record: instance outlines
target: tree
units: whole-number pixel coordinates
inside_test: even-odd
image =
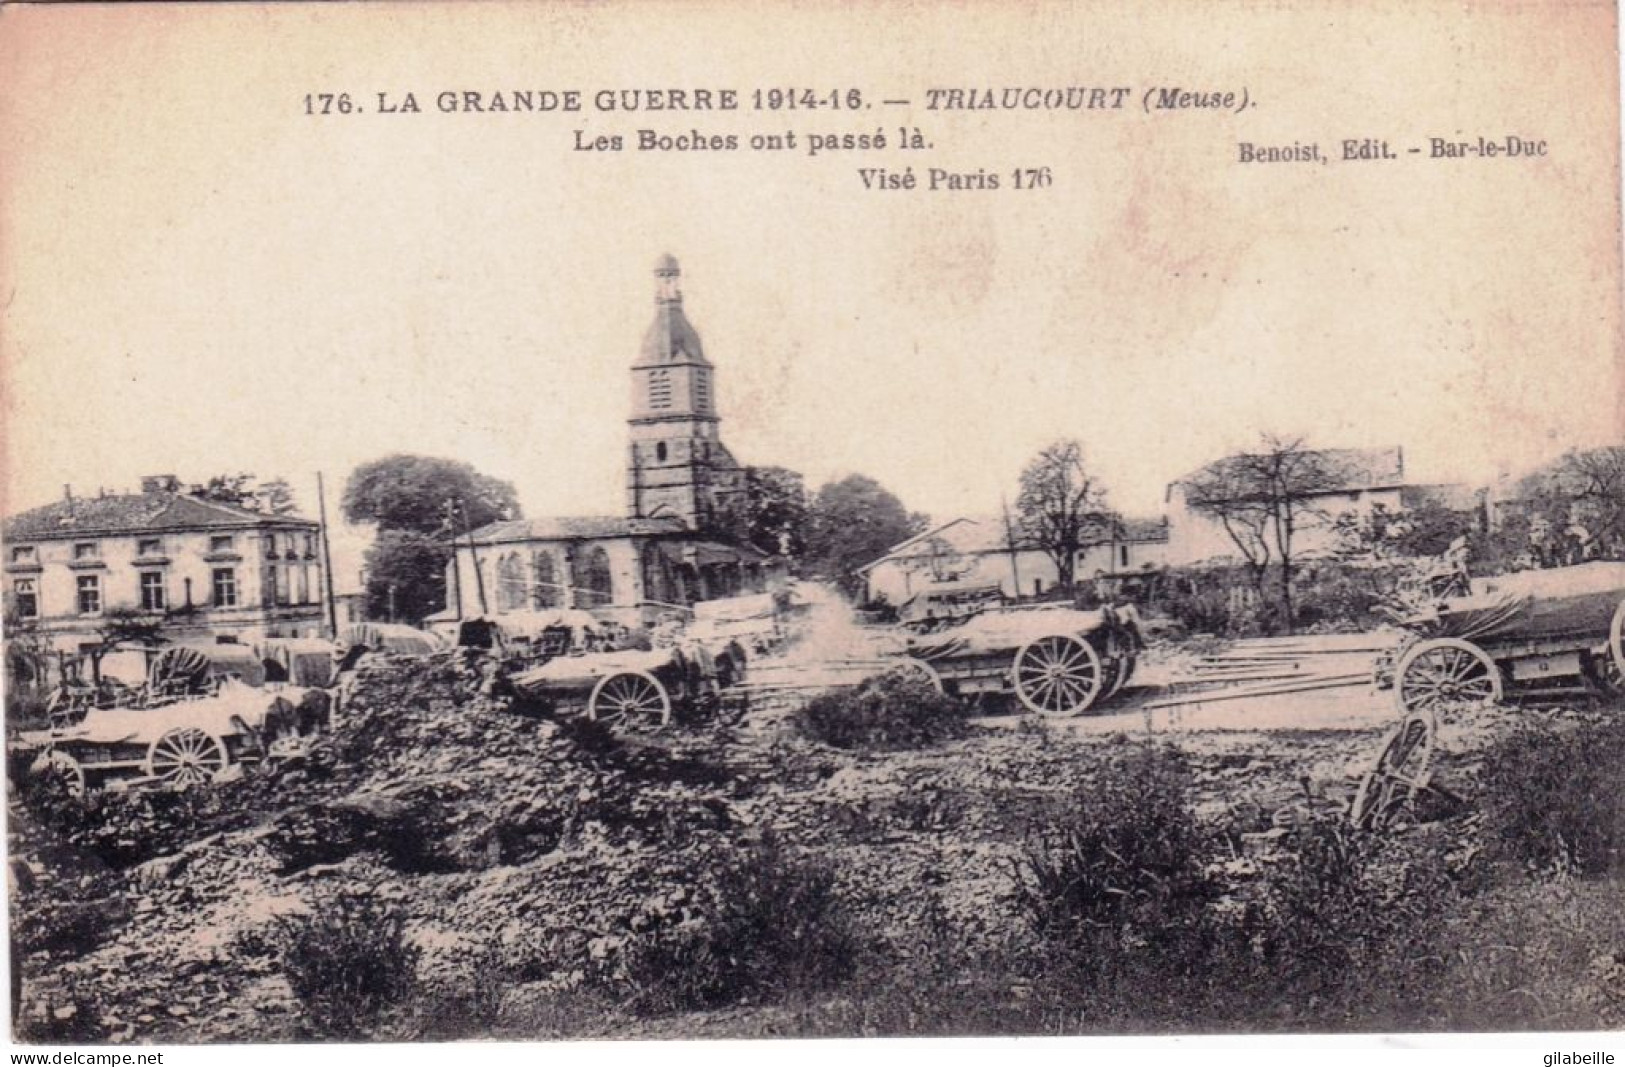
[[[1028,541],[1043,550],[1055,564],[1060,588],[1071,589],[1078,552],[1119,520],[1106,509],[1104,488],[1085,469],[1081,442],[1061,439],[1042,449],[1027,465],[1020,476],[1020,490],[1015,505],[1019,526]]]
[[[259,484],[252,473],[240,472],[236,474],[221,474],[191,488],[189,495],[202,499],[274,515],[290,515],[298,512],[289,483],[281,477]]]
[[[520,511],[512,485],[479,473],[468,463],[441,458],[396,454],[361,465],[348,478],[341,506],[345,518],[352,523],[374,522],[379,531],[365,558],[367,573],[367,610],[369,617],[417,622],[446,605],[445,568],[453,553],[452,539],[488,523],[519,517]]]
[[[90,663],[92,683],[101,683],[101,664],[105,656],[126,644],[137,644],[147,647],[155,647],[166,642],[163,632],[163,615],[129,607],[113,607],[106,612],[97,630],[97,643],[86,652]]]
[[[809,504],[803,477],[799,472],[776,466],[746,468],[744,491],[736,500],[724,524],[727,532],[735,538],[765,553],[798,560],[805,551]]]
[[[369,618],[420,624],[424,618],[445,606],[445,573],[454,550],[449,542],[434,535],[411,530],[380,530],[365,555],[366,579],[366,611]]]
[[[381,530],[411,530],[430,535],[446,530],[446,503],[455,500],[459,510],[458,524],[473,529],[493,522],[520,517],[520,511],[512,484],[483,475],[465,462],[426,456],[396,454],[361,465],[348,478],[341,505],[345,518],[351,523],[373,523]]]
[[[1571,451],[1552,464],[1522,479],[1498,537],[1504,552],[1520,550],[1541,565],[1552,566],[1577,563],[1594,558],[1625,558],[1625,446],[1609,446],[1585,451]]]
[[[806,528],[806,561],[813,570],[837,582],[849,595],[855,595],[861,586],[858,569],[880,557],[897,544],[924,530],[926,517],[908,511],[899,498],[868,476],[855,474],[823,485],[814,497],[808,512]]]
[[[1278,605],[1281,625],[1291,633],[1294,615],[1292,581],[1295,569],[1294,537],[1305,522],[1324,515],[1316,501],[1347,480],[1326,453],[1307,448],[1301,440],[1264,435],[1258,452],[1231,456],[1210,465],[1185,482],[1187,504],[1194,510],[1219,522],[1241,554],[1256,592],[1264,599],[1267,574],[1273,557],[1278,571]]]

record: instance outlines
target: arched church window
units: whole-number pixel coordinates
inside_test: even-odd
[[[606,606],[613,601],[612,576],[607,552],[601,545],[594,545],[578,553],[576,557],[576,572],[572,583],[576,589],[576,606],[587,608]]]
[[[538,550],[532,554],[532,570],[533,576],[532,599],[533,607],[538,610],[559,607],[562,603],[562,594],[553,553],[545,550]]]
[[[508,612],[523,609],[526,605],[526,583],[523,562],[517,552],[511,552],[504,555],[499,561],[497,571],[497,588],[496,605],[498,612]]]

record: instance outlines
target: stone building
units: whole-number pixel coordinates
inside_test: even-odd
[[[436,628],[448,629],[464,618],[513,615],[576,607],[636,627],[701,600],[761,591],[782,576],[782,564],[752,548],[732,542],[723,526],[730,507],[744,490],[744,471],[721,440],[715,375],[698,335],[683,313],[679,265],[669,254],[656,263],[655,315],[631,368],[632,386],[625,517],[547,517],[496,522],[459,539],[447,575],[447,608],[427,621]]]
[[[247,643],[274,636],[317,636],[325,628],[318,524],[301,518],[262,513],[183,494],[174,476],[143,478],[141,493],[72,497],[15,515],[4,526],[7,613],[43,635],[54,650],[74,654],[98,643],[109,614],[127,611],[159,623],[171,640],[212,640],[223,636]]]

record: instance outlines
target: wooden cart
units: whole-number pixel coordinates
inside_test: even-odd
[[[1044,716],[1059,717],[1079,715],[1121,690],[1132,674],[1142,645],[1133,608],[1103,608],[1091,611],[1058,607],[989,611],[954,627],[910,642],[907,653],[931,671],[945,694],[981,700],[1002,695],[1013,696],[1025,709]]]
[[[1450,705],[1486,704],[1511,699],[1584,693],[1619,693],[1625,673],[1625,563],[1600,562],[1550,570],[1524,572],[1481,581],[1472,595],[1443,600],[1434,608],[1405,620],[1406,639],[1397,652],[1391,682],[1399,710],[1407,715]]]

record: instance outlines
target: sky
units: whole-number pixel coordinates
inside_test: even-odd
[[[315,471],[325,472],[331,508],[355,465],[397,451],[457,457],[515,485],[528,515],[622,512],[630,367],[653,311],[653,261],[667,251],[681,260],[687,312],[717,369],[723,437],[741,461],[802,470],[811,484],[861,471],[936,518],[996,511],[1030,456],[1054,438],[1077,437],[1120,510],[1156,515],[1168,481],[1271,430],[1330,447],[1403,445],[1413,479],[1486,481],[1575,447],[1625,439],[1619,347],[1618,98],[1611,15],[1604,6],[1436,5],[1169,6],[960,4],[857,9],[668,3],[640,9],[561,5],[7,9],[0,18],[0,343],[6,512],[76,493],[134,489],[144,474],[286,476],[313,513]],[[860,86],[870,99],[911,98],[857,114],[440,114],[432,102],[441,89]],[[633,135],[651,125],[666,133],[847,132],[919,127],[932,145],[921,152],[575,152],[575,133]],[[1549,142],[1541,159],[1240,165],[1237,142],[1321,145],[1370,136],[1403,146],[1513,134]],[[1123,113],[929,112],[926,86],[1132,85]],[[1000,175],[997,191],[868,191],[857,169],[908,166]],[[1144,113],[1138,95],[1155,85],[1245,88],[1257,104],[1243,113]],[[303,97],[350,90],[366,114],[307,116]],[[425,114],[377,115],[376,92],[415,93]],[[1049,189],[1012,190],[1011,169],[1050,167]]]

